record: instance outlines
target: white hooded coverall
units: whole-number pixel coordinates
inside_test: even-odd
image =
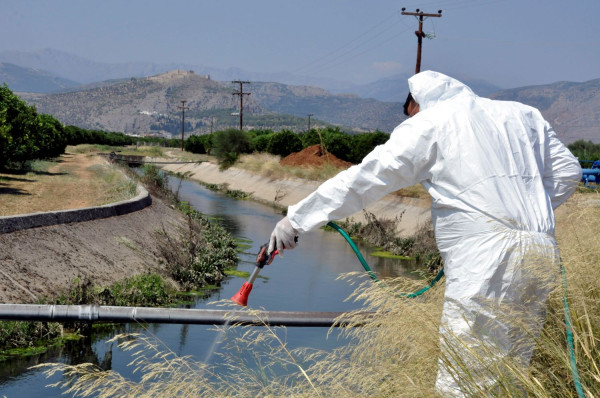
[[[386,195],[401,188],[421,183],[432,197],[432,219],[437,243],[444,262],[446,285],[441,328],[441,352],[436,388],[443,396],[461,396],[474,393],[461,375],[467,374],[474,379],[476,385],[486,388],[494,383],[493,371],[486,373],[487,366],[493,368],[495,360],[509,355],[524,366],[528,366],[535,343],[544,322],[546,301],[559,261],[554,234],[555,223],[553,211],[573,193],[581,177],[581,169],[577,160],[561,142],[537,109],[515,102],[499,101],[478,97],[467,86],[441,73],[426,71],[411,77],[408,82],[410,91],[420,107],[420,112],[397,126],[386,143],[377,147],[358,165],[353,166],[324,183],[313,193],[288,209],[288,217],[293,227],[300,232],[311,230],[333,220],[344,219]]]

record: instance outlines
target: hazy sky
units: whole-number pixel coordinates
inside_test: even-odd
[[[99,62],[112,63],[125,62],[184,63],[222,68],[237,67],[251,71],[282,72],[365,83],[400,73],[412,73],[416,64],[416,17],[399,15],[402,7],[410,11],[420,8],[426,12],[444,11],[441,18],[429,18],[424,25],[426,32],[436,36],[434,40],[424,39],[422,69],[433,69],[452,75],[484,79],[505,88],[562,81],[584,81],[600,77],[600,0],[559,1],[555,0],[481,0],[424,1],[405,0],[171,0],[167,1],[137,0],[65,0],[45,1],[23,0],[0,0],[0,50],[34,51],[45,48],[57,49]]]

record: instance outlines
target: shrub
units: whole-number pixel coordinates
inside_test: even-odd
[[[163,172],[160,168],[155,165],[151,164],[144,164],[142,167],[142,175],[140,179],[142,182],[150,192],[151,194],[159,196],[163,198],[172,198],[173,194],[169,186],[169,178],[167,174]]]
[[[579,140],[568,145],[569,150],[580,160],[600,160],[600,144],[595,144],[591,141]],[[583,165],[588,167],[590,165]]]
[[[284,157],[294,152],[300,151],[303,147],[302,142],[299,136],[295,133],[291,131],[287,130],[282,130],[281,132],[275,133],[271,136],[266,148],[268,152],[275,155],[279,155]]]
[[[65,133],[63,125],[56,119],[50,115],[40,114],[38,117],[38,122],[39,142],[38,140],[39,149],[36,158],[43,159],[57,157],[64,153],[67,143],[67,134]]]
[[[215,156],[216,156],[221,167],[228,167],[234,164],[241,153],[250,153],[250,144],[246,136],[242,131],[235,129],[227,129],[229,130],[215,132],[213,138],[213,148]]]
[[[351,140],[350,136],[336,129],[337,130],[327,130],[324,139],[324,144],[327,151],[340,159],[347,161],[350,161],[351,157],[350,155],[351,151]]]
[[[91,144],[114,146],[120,146],[131,145],[135,143],[136,139],[119,132],[107,132],[99,130],[89,130],[75,126],[70,125],[65,127],[65,132],[68,145]]]
[[[39,152],[40,154],[40,147],[38,142],[40,133],[38,123],[38,116],[35,108],[29,106],[17,96],[4,84],[0,89],[0,121],[3,127],[0,133],[0,167],[20,162],[21,164],[29,160],[34,160]]]
[[[258,152],[265,152],[267,151],[267,147],[272,136],[273,135],[260,135],[254,137],[251,142],[251,146],[253,151]]]
[[[166,305],[172,302],[166,282],[161,276],[154,274],[142,274],[114,283],[109,287],[104,289],[98,293],[100,305],[135,306],[147,306]]]
[[[310,131],[303,133],[302,132],[299,136],[301,139],[304,148],[314,145],[323,145],[321,133],[316,129],[311,129]]]
[[[360,163],[365,156],[369,153],[377,146],[385,143],[389,139],[390,135],[379,131],[367,133],[358,134],[351,137],[351,149],[349,161],[356,164]]]
[[[343,160],[350,161],[351,157],[351,137],[337,128],[328,127],[323,129],[312,129],[301,136],[302,143],[304,148],[314,145],[321,145],[326,151]]]
[[[212,137],[211,133],[206,135],[194,135],[185,140],[184,146],[185,150],[194,153],[201,154],[205,154],[209,153],[212,146]]]
[[[157,233],[159,254],[165,262],[172,278],[176,281],[186,290],[196,290],[208,285],[219,284],[225,276],[224,270],[232,267],[237,263],[238,259],[233,238],[219,225],[211,222],[204,216],[188,207],[188,229],[180,231],[179,239],[173,238],[164,230]]]

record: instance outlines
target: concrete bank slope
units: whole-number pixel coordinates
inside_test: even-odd
[[[135,275],[151,272],[164,273],[164,267],[157,252],[156,231],[165,230],[173,236],[178,236],[187,226],[187,221],[183,215],[158,199],[154,197],[151,205],[140,210],[114,217],[103,218],[82,222],[44,226],[0,234],[0,303],[33,303],[45,297],[53,298],[82,282],[89,279],[97,286],[105,286]]]
[[[153,203],[150,195],[144,187],[138,184],[137,189],[137,196],[131,199],[100,206],[66,210],[44,212],[0,217],[0,234],[8,233],[20,230],[51,225],[64,224],[88,221],[122,215],[137,211],[149,206]]]
[[[159,165],[165,170],[176,173],[184,173],[191,179],[210,184],[228,184],[228,189],[237,190],[252,194],[253,198],[259,201],[283,208],[296,203],[308,195],[319,186],[319,182],[293,178],[282,180],[277,180],[234,167],[221,171],[216,164],[208,162],[197,164],[171,164]],[[380,218],[392,219],[402,214],[402,219],[398,226],[398,232],[402,235],[412,235],[421,224],[428,223],[430,219],[430,200],[405,198],[394,195],[389,195],[365,209]],[[365,221],[362,211],[350,216],[356,221]]]

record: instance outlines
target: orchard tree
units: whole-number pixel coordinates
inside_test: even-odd
[[[351,141],[351,148],[350,159],[349,161],[356,164],[361,162],[363,158],[377,146],[383,144],[388,141],[390,135],[383,132],[377,131],[375,132],[363,133],[352,136]]]
[[[600,160],[600,144],[594,144],[592,141],[578,140],[568,145],[569,150],[580,160],[584,160],[593,161]]]
[[[212,142],[213,134],[207,134],[205,135],[194,135],[187,138],[184,144],[185,150],[193,153],[204,154],[209,154],[212,147]]]
[[[12,163],[18,162],[23,163],[28,160],[34,159],[39,150],[34,138],[37,126],[37,113],[34,107],[27,106],[25,102],[18,97],[4,84],[0,89],[0,118],[3,118],[3,140],[7,144],[2,146],[1,150],[0,166],[5,166]]]
[[[287,156],[292,153],[297,152],[303,149],[302,141],[299,136],[295,133],[289,130],[284,130],[272,134],[267,144],[266,150],[270,153],[275,155],[279,155],[283,157]]]
[[[56,119],[50,115],[40,114],[38,117],[38,124],[35,135],[38,146],[38,152],[35,157],[40,159],[57,157],[64,153],[67,145],[67,137],[63,125]]]

